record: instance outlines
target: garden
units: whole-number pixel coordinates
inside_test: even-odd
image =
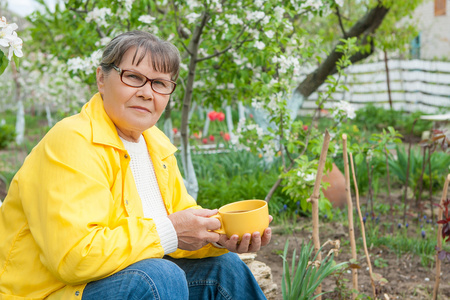
[[[369,60],[378,50],[408,57],[408,41],[417,34],[413,22],[404,21],[421,1],[334,0],[264,1],[129,0],[113,1],[70,0],[58,2],[53,10],[42,0],[36,0],[43,7],[26,18],[23,29],[2,16],[0,24],[0,88],[4,96],[0,100],[0,201],[5,198],[9,184],[29,152],[56,122],[77,112],[96,90],[95,73],[103,46],[119,33],[131,29],[150,31],[174,43],[181,52],[182,66],[177,88],[157,125],[179,149],[176,155],[189,193],[205,208],[218,208],[230,202],[246,199],[262,199],[268,202],[272,217],[273,240],[257,254],[256,259],[270,267],[275,289],[267,293],[269,299],[413,299],[450,299],[450,242],[449,187],[450,175],[450,125],[423,119],[425,112],[400,110],[367,102],[357,108],[354,103],[335,98],[336,92],[348,90],[346,80],[348,67]],[[313,109],[307,109],[304,104],[313,93],[318,94]],[[445,103],[436,108],[436,113],[446,114],[450,109]],[[396,38],[391,40],[392,28],[401,20],[395,31]]]

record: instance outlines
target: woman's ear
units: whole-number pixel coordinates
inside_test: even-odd
[[[102,94],[104,93],[105,85],[105,74],[101,66],[99,66],[96,71],[96,76],[98,91]]]

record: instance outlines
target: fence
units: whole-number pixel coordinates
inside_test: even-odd
[[[388,68],[392,105],[393,109],[398,110],[403,110],[408,112],[419,111],[429,114],[450,111],[450,62],[415,60],[390,60],[388,63]],[[341,100],[345,100],[353,104],[357,109],[361,108],[370,103],[376,106],[381,106],[387,109],[390,109],[385,61],[372,63],[353,65],[346,70],[347,76],[342,79],[349,91],[339,90],[332,94],[332,99],[325,104],[324,108],[328,109],[334,106],[335,102]],[[319,93],[315,92],[309,98],[305,100],[300,111],[301,114],[308,114],[317,108],[316,102]],[[325,83],[319,88],[319,92],[325,90]]]

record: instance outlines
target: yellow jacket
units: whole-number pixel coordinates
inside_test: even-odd
[[[14,178],[0,211],[0,299],[81,299],[83,290],[87,282],[106,277],[121,270],[133,263],[148,258],[161,258],[164,254],[154,222],[143,217],[142,205],[129,166],[129,156],[117,134],[115,127],[104,110],[101,96],[97,93],[82,109],[80,114],[67,118],[56,124],[32,151]],[[143,133],[150,153],[161,192],[168,214],[189,208],[198,207],[194,199],[187,194],[174,154],[176,149],[159,129],[152,127]],[[170,256],[175,257],[199,258],[224,254],[226,250],[214,247],[210,244],[197,251],[184,251],[179,249]]]

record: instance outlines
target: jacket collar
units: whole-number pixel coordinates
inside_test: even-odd
[[[92,143],[110,146],[121,150],[125,150],[124,146],[118,135],[116,127],[104,109],[103,100],[100,93],[96,93],[87,104],[84,105],[82,112],[86,113],[91,121],[92,133]],[[177,148],[173,145],[164,133],[155,126],[154,126],[143,132],[143,134],[150,152],[162,159],[166,158],[176,152]]]

